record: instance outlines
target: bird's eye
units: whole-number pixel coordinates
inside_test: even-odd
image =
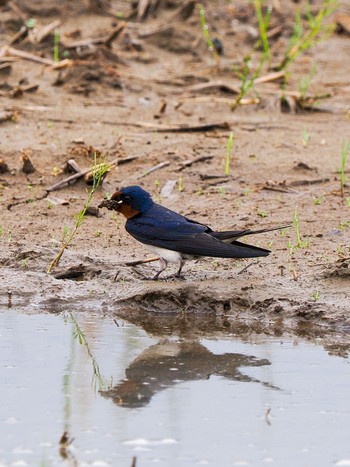
[[[124,197],[124,201],[129,202],[130,202],[132,198],[130,197],[132,196],[126,195]]]

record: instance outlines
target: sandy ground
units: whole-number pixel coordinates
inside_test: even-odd
[[[0,305],[35,311],[95,310],[120,316],[142,325],[151,332],[245,332],[252,329],[279,334],[289,331],[321,337],[327,329],[342,334],[350,325],[349,285],[350,271],[349,236],[350,192],[347,184],[343,200],[340,195],[341,141],[349,139],[349,74],[350,34],[335,33],[300,56],[288,70],[287,92],[298,92],[298,81],[317,68],[308,93],[331,95],[318,103],[317,111],[281,112],[280,81],[256,85],[261,104],[240,106],[233,112],[229,106],[236,96],[215,87],[200,91],[197,85],[220,79],[234,88],[240,84],[232,71],[232,63],[240,63],[245,54],[253,52],[255,63],[260,53],[254,51],[256,21],[244,1],[232,8],[223,0],[206,9],[211,32],[221,40],[225,51],[217,65],[203,38],[196,7],[187,20],[168,21],[181,2],[168,2],[141,23],[132,18],[110,48],[102,44],[68,48],[73,42],[107,36],[120,22],[110,15],[87,8],[86,3],[54,10],[54,2],[18,2],[27,18],[36,18],[38,27],[60,19],[60,57],[72,59],[71,66],[59,69],[11,56],[1,58],[0,64],[9,63],[11,68],[0,69],[1,91],[0,112],[13,112],[12,120],[0,122],[0,156],[10,169],[0,175],[0,284]],[[46,270],[59,249],[64,225],[72,229],[75,214],[85,205],[86,187],[84,180],[50,193],[47,188],[68,175],[56,172],[72,157],[82,169],[91,167],[94,150],[120,162],[110,173],[92,201],[93,207],[120,186],[138,184],[152,193],[155,201],[219,230],[272,227],[292,223],[297,209],[303,246],[298,249],[295,226],[284,232],[272,232],[249,238],[249,242],[273,250],[270,256],[259,261],[212,259],[187,263],[184,269],[185,281],[166,277],[175,271],[171,269],[157,282],[144,279],[154,274],[156,263],[130,269],[123,262],[147,257],[147,251],[124,231],[124,219],[106,211],[86,218],[69,249],[64,254],[58,268],[49,275]],[[271,26],[283,25],[279,35],[272,42],[272,63],[278,63],[289,39],[296,5],[288,0],[276,15]],[[8,44],[21,25],[18,14],[6,4],[1,11],[1,46]],[[53,60],[53,34],[37,45],[23,38],[11,47]],[[230,130],[234,136],[230,174],[224,175],[226,147]],[[27,175],[21,171],[24,153],[31,159],[36,171]],[[81,270],[76,280],[54,278],[72,267]],[[182,125],[192,126],[213,125],[206,131],[172,131]],[[125,16],[130,2],[115,2]],[[164,161],[169,164],[147,174],[148,170]],[[29,93],[22,86],[39,85]]]

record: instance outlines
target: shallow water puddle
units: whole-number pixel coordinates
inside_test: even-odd
[[[63,465],[120,466],[130,467],[134,456],[137,467],[154,465],[171,466],[210,465],[217,466],[244,465],[309,466],[350,465],[349,423],[350,419],[350,368],[348,359],[328,355],[322,347],[302,342],[256,336],[254,341],[246,343],[232,337],[221,340],[182,341],[156,339],[135,326],[122,322],[81,313],[73,315],[25,315],[6,310],[0,314],[0,466],[46,466]]]

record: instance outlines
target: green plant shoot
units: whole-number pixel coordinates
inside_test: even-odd
[[[293,222],[295,229],[297,241],[296,247],[299,248],[307,248],[309,244],[308,240],[302,240],[299,227],[299,218],[298,214],[297,209],[295,209]]]
[[[226,151],[225,168],[225,176],[229,176],[230,172],[230,163],[231,155],[233,140],[233,132],[230,132],[229,138],[228,139]]]
[[[50,273],[54,267],[58,265],[61,258],[65,250],[70,244],[73,240],[77,231],[82,224],[85,218],[86,212],[91,203],[92,199],[97,188],[99,187],[104,176],[107,173],[111,166],[103,161],[97,164],[96,155],[95,153],[94,160],[94,164],[92,167],[91,171],[93,175],[93,184],[88,194],[87,199],[83,208],[79,213],[74,216],[75,222],[73,229],[71,231],[66,227],[64,227],[63,232],[63,236],[61,244],[61,248],[56,256],[50,264],[47,272]]]
[[[341,193],[341,197],[344,198],[344,189],[346,180],[345,171],[346,164],[348,156],[350,149],[350,139],[346,144],[345,141],[342,141],[341,150],[341,166],[340,173]]]
[[[325,20],[334,12],[338,4],[338,0],[324,0],[318,12],[315,16],[312,15],[309,2],[306,3],[306,12],[307,26],[305,30],[302,23],[300,9],[297,9],[293,32],[289,42],[287,50],[281,62],[274,70],[278,71],[286,69],[291,63],[295,61],[300,54],[313,46],[330,35],[334,29],[334,25],[329,25],[325,24]]]
[[[54,32],[54,40],[53,57],[54,61],[57,62],[59,61],[59,30],[56,28]]]
[[[201,26],[203,35],[208,47],[209,51],[211,51],[216,62],[219,62],[220,59],[215,47],[215,46],[209,32],[209,28],[207,22],[206,23],[205,10],[203,4],[198,4],[200,21]]]
[[[259,26],[260,38],[257,45],[262,45],[263,53],[269,64],[271,60],[271,52],[267,32],[270,20],[272,9],[271,7],[268,7],[265,15],[263,14],[262,9],[262,0],[254,0],[254,4],[258,21]]]

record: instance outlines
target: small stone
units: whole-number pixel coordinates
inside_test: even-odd
[[[27,153],[23,151],[21,155],[22,163],[23,164],[22,167],[21,171],[26,174],[30,174],[35,172],[36,170],[32,162]]]
[[[5,159],[0,158],[0,173],[3,174],[9,172],[9,168],[7,164],[4,160]]]

